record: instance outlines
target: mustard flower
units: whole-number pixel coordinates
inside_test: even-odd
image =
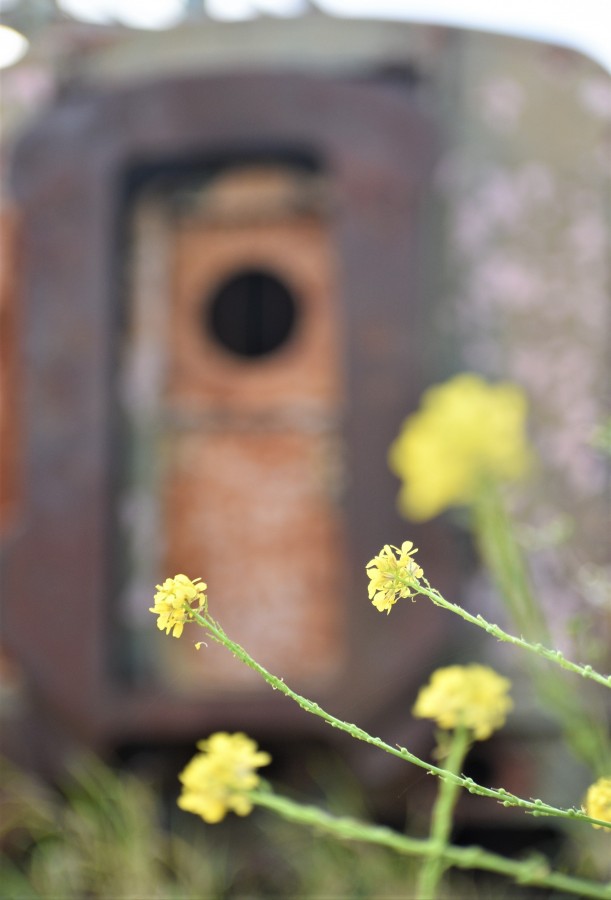
[[[158,628],[168,634],[172,631],[174,637],[180,637],[183,631],[184,623],[190,619],[193,610],[192,605],[195,601],[197,605],[195,609],[200,610],[205,606],[206,600],[205,592],[207,585],[197,578],[193,581],[183,574],[179,574],[172,578],[166,579],[162,585],[157,585],[154,597],[154,607],[148,609],[159,617],[157,623]]]
[[[416,717],[433,719],[441,729],[448,730],[462,726],[472,731],[475,740],[485,740],[497,729],[503,726],[508,711],[512,708],[513,704],[508,692],[511,685],[509,681],[488,667],[476,664],[466,666],[454,665],[436,670],[431,677],[430,683],[420,690],[413,712]]]
[[[370,582],[368,588],[369,597],[377,609],[388,613],[399,597],[406,598],[414,595],[415,581],[423,576],[423,571],[412,558],[417,549],[413,547],[413,541],[404,541],[400,548],[393,545],[385,545],[377,556],[367,563],[366,569]]]
[[[523,476],[529,467],[531,456],[525,432],[527,405],[525,396],[519,387],[510,383],[490,384],[475,374],[463,373],[443,384],[432,387],[424,393],[420,409],[406,419],[398,436],[390,447],[389,462],[391,469],[403,482],[398,498],[399,510],[411,520],[423,521],[435,516],[450,506],[469,504],[473,501],[480,481],[484,476],[504,480],[514,480]]]
[[[197,746],[200,751],[187,765],[179,776],[182,786],[182,792],[177,802],[179,807],[200,816],[207,822],[213,824],[221,821],[229,810],[241,816],[248,815],[252,809],[252,802],[248,794],[259,785],[260,779],[255,770],[272,762],[269,753],[258,750],[257,744],[243,733],[230,734],[219,731],[207,739],[198,742]]]
[[[588,789],[585,800],[585,811],[588,816],[610,822],[610,828],[600,825],[593,825],[594,828],[611,831],[611,781],[611,777],[601,777],[593,784]]]

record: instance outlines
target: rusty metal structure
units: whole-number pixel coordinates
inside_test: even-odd
[[[313,12],[293,22],[191,23],[158,35],[71,28],[74,56],[54,66],[53,99],[28,118],[10,149],[3,234],[10,263],[0,284],[0,493],[2,643],[21,689],[5,732],[21,761],[43,768],[74,742],[103,752],[133,745],[179,748],[218,728],[247,731],[269,746],[334,740],[336,733],[278,696],[217,646],[194,650],[198,629],[176,641],[157,632],[150,609],[155,583],[180,571],[207,581],[212,615],[266,667],[329,710],[395,742],[428,753],[431,731],[407,715],[419,686],[437,665],[475,659],[497,666],[496,648],[424,603],[397,604],[389,620],[367,602],[364,565],[384,543],[415,540],[419,560],[437,588],[497,622],[500,611],[478,572],[468,537],[443,516],[421,526],[401,520],[395,510],[396,481],[386,469],[387,448],[424,388],[463,368],[519,382],[530,396],[532,434],[547,469],[529,500],[547,515],[573,516],[572,556],[537,559],[540,598],[563,635],[574,613],[608,634],[608,606],[583,605],[608,567],[609,472],[584,439],[603,416],[609,384],[608,85],[592,62],[561,48],[447,28],[336,20]],[[520,701],[504,733],[471,753],[472,776],[530,797],[564,762],[556,731],[537,707]],[[396,810],[408,774],[370,759],[369,748],[348,741],[362,783],[375,786],[376,805]],[[409,793],[413,810],[427,804],[428,783],[414,778]],[[502,668],[520,687],[521,661],[502,658]],[[14,96],[37,74],[14,73]],[[594,563],[586,572],[572,565],[573,556]],[[493,811],[467,812],[489,824]]]
[[[66,732],[101,748],[135,740],[189,739],[215,727],[305,733],[313,725],[214,646],[201,653],[157,634],[148,610],[155,582],[178,571],[205,577],[215,615],[267,667],[336,708],[348,699],[354,715],[370,720],[388,714],[438,640],[430,611],[424,605],[397,612],[392,630],[366,602],[363,564],[392,536],[405,531],[394,511],[394,484],[382,462],[409,395],[415,400],[422,386],[415,362],[422,335],[416,240],[435,148],[434,128],[414,102],[375,84],[287,72],[192,77],[86,94],[60,102],[30,129],[15,156],[13,183],[21,218],[23,329],[27,336],[21,524],[8,541],[3,578],[5,640],[24,668],[32,701]],[[388,687],[383,701],[369,689],[373,669]]]

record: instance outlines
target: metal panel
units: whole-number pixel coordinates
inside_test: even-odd
[[[7,643],[25,668],[33,689],[71,730],[97,741],[193,734],[215,725],[311,727],[272,695],[192,698],[147,683],[131,688],[115,674],[122,651],[117,625],[122,547],[117,523],[126,452],[120,410],[121,327],[129,320],[126,276],[125,186],[128,173],[167,166],[173,170],[234,156],[255,160],[276,151],[309,153],[319,158],[330,180],[332,207],[326,227],[295,223],[295,237],[337,258],[337,303],[329,319],[322,300],[336,289],[313,285],[306,291],[317,311],[320,346],[341,334],[341,342],[326,356],[330,369],[313,362],[312,376],[294,376],[294,390],[328,380],[321,397],[344,393],[347,488],[341,507],[347,527],[346,547],[335,545],[335,519],[297,505],[310,535],[317,534],[317,563],[304,554],[302,565],[331,592],[330,558],[346,560],[342,593],[348,599],[343,637],[346,656],[341,672],[317,694],[321,702],[347,702],[353,716],[380,714],[401,696],[437,638],[430,611],[421,603],[397,612],[391,631],[366,601],[363,565],[381,544],[405,532],[394,511],[394,484],[384,465],[386,449],[405,408],[419,393],[418,361],[422,348],[415,248],[419,206],[431,159],[431,131],[423,115],[401,96],[325,78],[278,73],[194,78],[66,99],[22,140],[13,173],[14,192],[24,214],[23,262],[27,336],[25,485],[21,535],[6,552],[4,621]],[[287,431],[273,451],[291,473],[306,465],[315,472],[323,446]],[[299,644],[301,657],[310,645],[329,660],[331,645],[339,649],[338,621],[318,624],[319,608]],[[179,520],[186,489],[176,471],[174,486],[163,501],[171,519]],[[250,459],[272,460],[263,432],[251,435]],[[203,466],[197,491],[215,490],[221,506],[229,469],[210,486]],[[229,431],[216,433],[217,454],[239,453]],[[257,394],[240,385],[239,408],[245,410]],[[173,383],[179,394],[196,376],[191,372]],[[289,377],[277,395],[294,399]],[[244,604],[256,619],[260,595]],[[176,250],[194,240],[187,225]],[[340,343],[345,349],[345,378],[337,380],[342,368]],[[188,454],[193,435],[187,428],[183,451]],[[235,563],[240,565],[240,546],[232,547]],[[256,504],[254,493],[246,501],[251,514]],[[381,694],[374,684],[393,685]],[[295,517],[292,531],[303,527]]]
[[[339,328],[336,262],[326,221],[314,210],[303,210],[308,194],[316,201],[321,195],[320,178],[272,164],[232,167],[190,195],[192,209],[171,212],[176,200],[173,191],[143,202],[134,224],[137,265],[133,272],[128,331],[124,345],[124,400],[134,463],[123,501],[126,511],[125,539],[131,549],[125,595],[128,629],[158,664],[153,674],[184,690],[207,693],[238,685],[264,690],[263,682],[217,647],[195,655],[190,643],[156,642],[148,611],[152,583],[176,571],[206,576],[214,609],[234,637],[287,678],[325,683],[342,668],[345,657],[345,540],[340,501],[342,440],[340,432],[345,401],[341,373],[344,352]],[[207,324],[216,289],[234,274],[254,269],[274,274],[288,287],[295,304],[295,324],[277,348],[251,356],[228,349]],[[231,309],[226,328],[257,328],[257,321],[237,320]],[[149,259],[166,258],[166,271],[150,279]],[[246,316],[257,317],[257,295],[244,298]]]

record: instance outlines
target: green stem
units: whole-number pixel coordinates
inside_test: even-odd
[[[543,611],[535,598],[524,552],[516,538],[515,527],[495,481],[488,480],[482,483],[473,507],[475,534],[482,558],[516,627],[530,640],[550,641],[549,629]],[[545,707],[557,716],[569,746],[577,757],[585,762],[598,774],[606,773],[611,762],[608,736],[599,716],[584,704],[575,683],[567,683],[556,678],[549,670],[536,665],[532,672],[535,686]],[[575,664],[570,664],[563,667],[569,669]]]
[[[435,859],[441,855],[446,865],[466,870],[475,869],[505,875],[521,885],[530,885],[575,894],[580,897],[607,900],[611,897],[611,885],[598,884],[594,882],[551,871],[546,861],[540,857],[533,857],[523,860],[512,860],[484,850],[476,846],[466,847],[445,846],[442,851],[433,839],[422,840],[414,839],[385,827],[367,824],[348,817],[336,817],[314,806],[302,805],[284,797],[261,791],[249,795],[255,805],[269,809],[289,821],[318,829],[337,838],[352,841],[360,841],[389,848],[396,852],[413,857]]]
[[[503,805],[509,807],[517,807],[534,816],[546,816],[577,820],[608,827],[609,823],[586,815],[582,810],[575,808],[557,808],[547,804],[540,800],[526,800],[518,797],[502,788],[498,789],[487,788],[476,783],[472,779],[450,773],[443,769],[421,759],[403,747],[389,745],[379,738],[371,735],[356,725],[342,721],[324,710],[319,705],[296,693],[281,679],[269,672],[252,658],[245,649],[229,638],[218,623],[207,612],[203,615],[191,610],[192,619],[205,628],[211,639],[225,646],[231,653],[263,678],[269,685],[294,701],[305,711],[321,718],[333,727],[345,732],[353,738],[370,744],[388,753],[413,764],[440,778],[449,780],[473,794],[495,799]]]
[[[417,896],[421,898],[435,898],[439,882],[446,867],[444,853],[448,845],[453,822],[453,815],[458,797],[459,785],[454,781],[442,780],[440,784],[436,801],[432,813],[430,837],[432,842],[438,849],[437,855],[428,856],[425,860],[419,875],[417,886]],[[467,729],[460,727],[453,733],[446,762],[446,771],[458,776],[471,743],[471,737]]]
[[[473,508],[474,530],[480,553],[517,627],[531,640],[550,641],[550,635],[546,620],[533,592],[528,567],[497,485],[493,480],[487,479],[481,483]]]
[[[454,613],[470,623],[484,630],[499,640],[522,648],[558,665],[564,669],[594,681],[607,687],[611,687],[611,675],[601,675],[589,665],[582,665],[569,661],[561,651],[548,649],[539,643],[532,643],[526,639],[509,634],[503,630],[497,625],[489,622],[481,615],[474,616],[460,606],[445,599],[439,592],[432,588],[427,580],[422,577],[421,582],[397,576],[396,580],[422,595],[428,597],[436,605]]]
[[[598,724],[574,696],[571,686],[560,684],[553,677],[546,677],[546,673],[539,673],[539,677],[535,679],[548,706],[556,711],[562,724],[567,740],[578,756],[584,760],[599,774],[603,774],[608,770],[609,760],[608,742],[603,727]],[[561,651],[548,649],[539,643],[535,644],[505,632],[497,625],[489,622],[481,615],[474,616],[458,605],[447,600],[424,579],[419,583],[397,576],[397,581],[409,585],[411,589],[431,599],[434,604],[452,612],[501,641],[520,647],[541,658],[557,664],[563,669],[594,681],[607,687],[611,687],[611,677],[600,674],[589,665],[579,665],[565,658]]]

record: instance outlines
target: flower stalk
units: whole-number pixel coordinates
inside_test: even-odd
[[[483,479],[473,505],[474,534],[483,560],[516,627],[531,641],[550,641],[550,634],[543,610],[535,598],[526,559],[517,539],[514,525],[508,512],[498,485],[493,479]],[[567,743],[577,758],[583,760],[596,772],[602,773],[608,771],[611,761],[607,733],[600,720],[584,703],[573,683],[568,684],[540,665],[540,661],[530,658],[533,682],[545,706],[555,714],[564,732]],[[611,685],[611,678],[606,678],[607,686]],[[570,670],[574,663],[563,667]]]
[[[492,478],[482,478],[472,506],[473,518],[473,529],[480,555],[492,578],[514,622],[524,636],[535,642],[539,641],[550,642],[550,635],[545,618],[533,592],[530,576],[524,555],[517,541],[514,527],[509,517],[497,482]]]
[[[426,579],[422,578],[418,586],[417,593],[427,597],[436,605],[445,609],[457,615],[501,641],[517,646],[582,677],[596,682],[611,689],[611,675],[605,675],[598,672],[590,665],[581,665],[567,659],[561,651],[549,649],[540,643],[534,643],[524,638],[509,634],[497,625],[488,621],[481,614],[473,615],[459,605],[448,600],[432,587]],[[414,588],[414,582],[402,576],[397,576],[399,582],[409,584]]]
[[[430,836],[431,842],[437,849],[437,853],[426,857],[419,874],[417,885],[417,896],[434,899],[437,894],[437,887],[447,865],[444,855],[449,845],[453,822],[453,816],[460,789],[455,781],[441,780],[432,813]],[[459,775],[465,758],[471,744],[471,734],[467,728],[459,727],[451,735],[449,751],[445,760],[446,770],[454,775]]]
[[[611,885],[597,884],[593,882],[550,870],[547,863],[542,857],[535,856],[522,860],[512,860],[477,847],[457,847],[449,845],[442,847],[433,839],[414,839],[385,827],[364,823],[349,817],[337,817],[315,806],[301,804],[267,791],[257,791],[249,794],[253,805],[269,809],[288,821],[310,827],[343,840],[364,842],[386,847],[406,856],[442,861],[445,867],[454,867],[464,870],[479,870],[504,875],[519,884],[539,887],[574,894],[579,897],[611,900]]]
[[[415,765],[440,778],[451,781],[470,793],[493,799],[505,806],[523,809],[528,814],[535,816],[544,816],[583,821],[604,826],[609,824],[603,820],[599,820],[587,815],[580,808],[561,808],[545,803],[541,799],[530,800],[524,799],[502,788],[496,789],[485,787],[477,783],[471,778],[451,773],[445,769],[421,759],[404,747],[389,745],[380,738],[370,734],[358,726],[341,720],[330,714],[318,704],[296,693],[280,678],[269,672],[248,654],[246,650],[230,638],[221,627],[207,612],[204,614],[192,611],[192,619],[205,629],[210,639],[224,646],[238,659],[258,674],[273,688],[291,699],[307,712],[321,718],[331,726],[345,732],[353,738],[374,746],[381,750]]]

